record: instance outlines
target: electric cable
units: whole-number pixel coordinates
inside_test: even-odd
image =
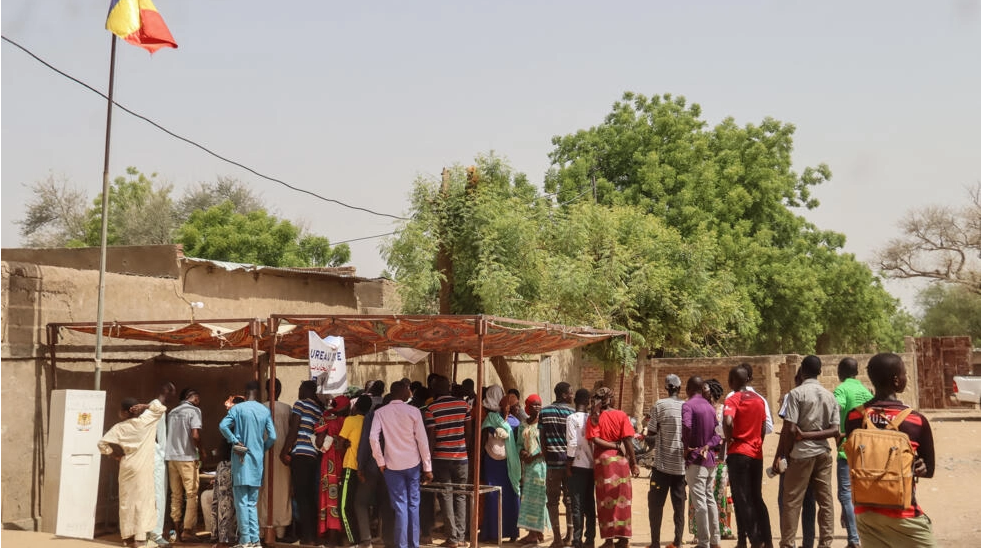
[[[397,220],[405,220],[408,218],[375,211],[368,208],[348,204],[338,200],[325,197],[314,192],[294,186],[280,179],[266,175],[242,163],[223,156],[192,140],[176,133],[166,128],[147,117],[135,112],[113,100],[113,105],[130,115],[144,121],[167,134],[199,149],[218,159],[243,169],[261,178],[284,186],[297,192],[303,193],[324,201],[334,203],[343,207]],[[108,96],[87,83],[60,70],[38,56],[25,47],[10,39],[1,35],[2,40],[18,48],[43,65],[62,76],[84,87],[108,101]]]

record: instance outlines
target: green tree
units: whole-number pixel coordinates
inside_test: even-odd
[[[437,269],[437,258],[441,245],[446,247],[452,259],[451,313],[468,314],[482,313],[631,331],[634,349],[610,348],[601,351],[612,362],[630,361],[639,347],[655,347],[680,352],[726,340],[729,331],[745,330],[749,325],[743,315],[750,303],[728,273],[714,269],[715,243],[709,238],[684,239],[679,232],[634,206],[608,206],[583,203],[560,208],[532,187],[522,174],[514,174],[503,160],[492,155],[477,158],[478,185],[468,185],[465,169],[454,167],[446,190],[438,181],[417,179],[411,198],[411,213],[397,237],[386,243],[382,250],[402,296],[405,312],[430,314],[437,311],[441,278],[446,276]]]
[[[332,247],[327,238],[303,234],[300,228],[287,220],[283,220],[270,215],[261,209],[243,214],[236,212],[236,205],[228,200],[206,210],[195,210],[178,231],[177,238],[188,256],[276,267],[282,266],[305,267],[338,266],[350,260],[350,250],[346,243]]]
[[[193,212],[207,209],[221,204],[227,200],[233,202],[235,213],[244,214],[261,209],[268,209],[262,200],[244,183],[234,178],[226,176],[219,176],[215,182],[200,182],[196,185],[186,190],[175,206],[175,216],[182,223],[189,219]]]
[[[904,350],[904,337],[915,335],[916,329],[912,316],[901,309],[899,300],[891,296],[882,286],[881,282],[864,263],[857,261],[853,255],[825,250],[825,258],[821,258],[819,264],[818,286],[822,291],[821,309],[816,318],[820,320],[821,330],[814,351],[820,354],[842,352],[866,352],[873,353],[884,350],[899,351]]]
[[[151,245],[171,243],[177,225],[171,197],[172,186],[160,183],[157,179],[157,174],[153,173],[148,176],[133,167],[128,167],[126,171],[128,177],[120,176],[113,181],[109,190],[109,209],[107,231],[107,245]],[[84,242],[79,244],[86,246],[101,246],[102,193],[93,200],[94,206],[88,210]]]
[[[960,285],[947,285],[935,282],[918,293],[917,304],[924,310],[920,322],[924,336],[971,336],[974,347],[980,347],[980,318],[982,318],[982,305],[977,294]]]
[[[733,276],[734,287],[747,295],[752,305],[740,318],[744,325],[728,332],[735,335],[730,351],[757,353],[810,352],[815,350],[840,351],[861,343],[863,348],[889,349],[896,345],[890,322],[897,303],[851,255],[841,254],[844,235],[820,230],[791,209],[818,207],[810,189],[828,180],[832,174],[825,164],[795,172],[792,168],[793,126],[768,118],[758,124],[738,125],[729,117],[711,129],[701,118],[701,107],[670,95],[650,98],[627,92],[599,126],[553,138],[552,167],[546,178],[546,191],[555,192],[563,204],[594,200],[604,205],[634,205],[678,231],[683,238],[706,238],[716,243],[712,269]]]
[[[130,166],[125,176],[117,177],[110,186],[107,243],[111,245],[137,245],[168,244],[177,240],[185,244],[188,255],[210,259],[243,262],[274,266],[338,266],[351,260],[348,245],[332,246],[326,237],[310,234],[303,226],[268,215],[261,199],[243,182],[229,177],[220,177],[213,183],[203,182],[185,191],[176,204],[171,198],[172,186],[160,183],[155,173],[147,175]],[[17,220],[25,245],[35,247],[70,247],[99,246],[101,241],[101,194],[87,208],[85,194],[65,180],[50,176],[30,186],[33,197],[22,220]]]

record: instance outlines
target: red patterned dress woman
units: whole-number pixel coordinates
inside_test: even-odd
[[[332,405],[328,407],[315,430],[318,446],[323,451],[321,455],[321,467],[318,533],[322,536],[328,534],[330,538],[338,537],[343,531],[339,506],[340,486],[344,453],[339,451],[333,441],[340,433],[342,426],[350,408],[350,399],[344,396],[338,396],[333,399]],[[330,448],[323,452],[326,436],[330,436],[331,440]]]

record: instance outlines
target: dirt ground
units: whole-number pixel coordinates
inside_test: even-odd
[[[920,481],[917,492],[919,502],[932,521],[935,536],[940,547],[960,547],[979,548],[982,544],[982,463],[982,434],[980,430],[979,411],[953,411],[927,412],[934,433],[937,458],[935,477]],[[1,547],[96,547],[119,546],[118,542],[107,540],[90,541],[61,538],[45,533],[4,530],[0,542]],[[647,471],[642,470],[642,477],[634,480],[633,535],[631,547],[647,547],[651,542],[647,518],[646,497],[648,489]],[[777,510],[777,480],[764,477],[763,495],[769,508],[775,544],[780,532]],[[671,504],[667,503],[662,537],[667,542],[670,538]],[[777,443],[777,437],[769,436],[765,441],[765,458],[772,457]],[[846,547],[845,531],[836,524],[834,547]],[[735,547],[736,540],[723,540],[723,548]],[[547,534],[543,547],[551,543],[551,534]],[[839,516],[838,504],[836,500],[835,518]],[[691,541],[691,536],[686,536],[686,542]]]
[[[936,451],[936,470],[933,478],[921,480],[917,489],[918,502],[933,522],[933,530],[939,547],[958,547],[979,548],[982,544],[982,463],[980,459],[982,436],[980,432],[980,411],[926,412],[934,434]],[[631,542],[634,547],[647,546],[650,542],[646,504],[647,484],[634,480],[634,503],[644,503],[633,508],[634,535]],[[763,482],[763,495],[769,510],[775,545],[779,542],[780,528],[777,501],[778,478],[769,479],[765,476]],[[836,499],[834,547],[846,547],[846,532],[838,524],[840,509]],[[777,436],[768,436],[765,440],[765,467],[774,455],[777,444]],[[667,508],[662,530],[663,544],[671,541],[670,503],[665,503]],[[721,547],[732,548],[736,546],[736,540],[724,540]],[[688,536],[684,539],[688,543],[693,537]],[[833,486],[836,478],[833,471]],[[798,545],[801,535],[799,527]],[[775,429],[780,430],[780,422]]]

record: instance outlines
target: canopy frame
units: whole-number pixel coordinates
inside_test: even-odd
[[[476,388],[484,388],[486,343],[492,325],[499,337],[494,349],[495,355],[510,356],[532,353],[547,353],[564,349],[571,349],[617,337],[624,337],[626,343],[630,345],[630,334],[624,331],[602,330],[589,327],[577,327],[484,315],[376,315],[354,314],[319,315],[297,314],[272,314],[264,323],[258,318],[242,318],[191,320],[191,324],[208,325],[213,324],[246,323],[249,338],[227,347],[235,349],[251,348],[254,380],[260,380],[258,353],[261,348],[269,353],[268,380],[275,380],[277,348],[288,338],[306,340],[305,328],[310,324],[330,322],[332,328],[344,329],[360,323],[373,322],[379,327],[389,327],[378,335],[376,353],[406,344],[405,337],[394,343],[388,336],[392,324],[407,323],[443,323],[459,331],[437,342],[424,339],[417,340],[418,347],[427,351],[454,353],[454,368],[457,364],[457,355],[462,351],[472,356],[477,365]],[[96,322],[48,323],[47,337],[52,368],[56,371],[58,336],[61,328],[65,328],[85,333],[98,331]],[[474,458],[472,466],[472,485],[475,502],[480,492],[480,421],[483,411],[482,399],[475,399],[473,417],[475,424]],[[156,341],[197,349],[223,349],[225,344],[188,345],[163,336],[176,331],[161,331],[156,338],[151,331],[118,338]],[[183,324],[185,329],[190,326],[186,320],[115,322],[103,328],[103,335],[124,327]],[[272,528],[273,494],[272,489],[268,493],[267,542],[274,542],[275,532]],[[470,520],[472,548],[478,546],[479,517],[474,509]],[[271,415],[275,415],[275,392],[268,392]],[[284,324],[307,323],[293,327],[287,332],[279,332]],[[268,482],[273,485],[275,470],[269,466]],[[516,334],[513,342],[509,345],[508,334]],[[276,460],[269,451],[267,461]],[[622,368],[621,379],[622,391],[624,373]],[[465,329],[472,326],[470,335]],[[522,339],[522,335],[534,337]]]

